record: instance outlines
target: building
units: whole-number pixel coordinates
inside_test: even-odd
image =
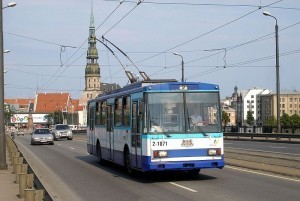
[[[93,10],[93,6],[91,9],[91,13],[89,31],[88,45],[89,45],[87,53],[87,62],[85,70],[85,88],[83,91],[81,101],[81,105],[86,105],[87,101],[96,97],[101,93],[100,86],[101,78],[100,73],[100,69],[99,65],[97,61],[99,57],[98,56],[98,52],[96,46],[96,39],[94,21]]]
[[[282,115],[285,113],[289,115],[290,116],[294,114],[300,114],[300,92],[294,91],[281,91],[280,94],[280,115]],[[277,119],[277,95],[272,93],[271,94],[263,95],[261,97],[261,118],[263,124],[265,121],[273,116]]]
[[[240,126],[245,125],[245,123],[247,119],[247,114],[249,110],[252,114],[254,118],[255,122],[253,122],[257,125],[260,125],[262,121],[261,118],[261,100],[260,96],[263,95],[270,94],[270,92],[268,89],[264,89],[255,87],[250,89],[244,90],[238,90],[237,86],[234,87],[234,92],[231,97],[227,97],[223,102],[224,103],[230,103],[230,107],[236,111],[235,117],[236,119],[236,125]]]
[[[33,111],[34,99],[21,99],[15,98],[17,99],[5,99],[4,102],[6,109],[14,113],[26,113],[30,111]]]
[[[222,106],[222,111],[226,112],[229,118],[229,121],[226,126],[235,126],[236,124],[236,110],[228,106]]]
[[[261,125],[262,121],[261,123],[261,95],[271,94],[269,93],[271,92],[267,89],[263,89],[254,87],[254,88],[248,90],[248,91],[243,98],[244,108],[244,120],[248,119],[247,118],[247,113],[249,110],[252,114],[254,118],[254,124],[259,125]]]

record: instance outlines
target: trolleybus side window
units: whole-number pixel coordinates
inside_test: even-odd
[[[106,117],[106,101],[102,101],[104,102],[101,102],[100,108],[101,106],[100,115],[100,125],[106,125],[106,120],[107,122]]]
[[[94,108],[92,107],[90,107],[89,117],[90,123],[89,124],[90,130],[94,130]]]
[[[118,98],[116,99],[115,100],[114,116],[114,126],[121,126],[122,124],[122,98]]]
[[[101,107],[100,106],[100,102],[96,102],[96,110],[95,121],[95,125],[100,125],[100,111]]]
[[[123,118],[124,116],[123,125],[126,126],[130,126],[130,104],[131,106],[130,101],[130,97],[123,97]]]

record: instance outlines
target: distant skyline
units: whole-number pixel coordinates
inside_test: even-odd
[[[96,1],[76,0],[52,1],[16,0],[17,7],[3,9],[4,50],[9,49],[10,53],[4,53],[5,85],[5,98],[33,98],[36,92],[70,92],[73,98],[80,98],[84,87],[84,76],[86,60],[87,43],[92,3],[97,39],[103,36],[111,41],[126,53],[141,71],[145,71],[153,79],[164,78],[181,80],[181,57],[172,54],[176,52],[182,55],[185,63],[185,79],[192,82],[196,81],[219,84],[221,91],[221,97],[231,96],[236,85],[240,89],[249,89],[254,87],[268,89],[275,93],[275,19],[262,15],[263,11],[268,11],[277,18],[279,27],[280,73],[281,90],[295,90],[300,91],[299,77],[300,73],[299,63],[300,45],[300,1],[292,0],[231,0],[226,2],[219,0],[210,1],[198,0],[191,0],[141,1],[137,6],[136,1],[126,1],[102,0]],[[128,82],[122,67],[111,53],[101,44],[97,41],[97,46],[99,57],[98,62],[100,66],[102,82],[116,83],[124,87]],[[127,69],[137,74],[137,69],[121,54],[117,50],[110,46]],[[3,6],[12,1],[4,0]]]

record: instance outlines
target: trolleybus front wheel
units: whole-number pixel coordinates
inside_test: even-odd
[[[124,165],[128,174],[131,175],[133,175],[133,171],[131,165],[131,159],[130,154],[128,149],[125,149],[124,156]]]
[[[97,144],[96,150],[97,148],[97,156],[98,162],[100,165],[104,165],[104,160],[102,158],[101,151],[101,147],[99,141]]]

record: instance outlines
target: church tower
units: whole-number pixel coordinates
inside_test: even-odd
[[[100,68],[98,63],[97,62],[98,56],[98,52],[96,46],[95,26],[94,24],[93,5],[92,3],[91,9],[91,13],[89,31],[88,46],[87,57],[87,64],[85,70],[85,88],[83,92],[83,96],[82,99],[87,100],[85,101],[95,98],[100,92],[101,94],[100,87],[100,77],[101,79],[100,72]]]

